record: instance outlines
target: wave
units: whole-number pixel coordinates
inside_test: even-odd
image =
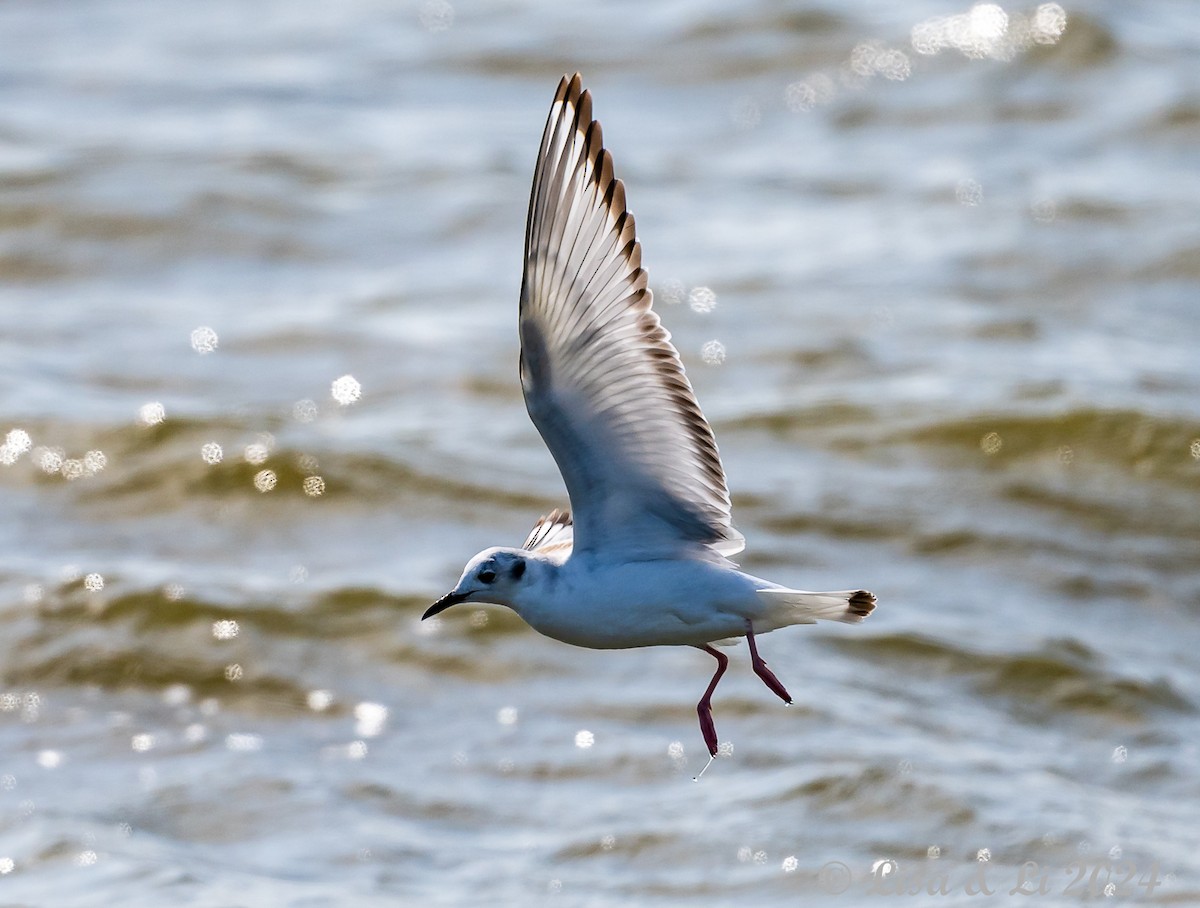
[[[401,665],[425,675],[448,675],[480,683],[539,669],[531,664],[514,665],[480,655],[480,641],[526,631],[524,623],[506,608],[462,608],[434,623],[420,624],[419,616],[429,603],[425,598],[392,594],[372,587],[342,587],[286,604],[271,600],[230,603],[188,595],[174,597],[170,590],[143,589],[115,595],[88,592],[79,580],[49,591],[35,608],[16,607],[3,615],[8,631],[0,650],[0,678],[8,688],[30,689],[43,685],[159,690],[172,685],[186,684],[198,697],[215,696],[274,711],[303,711],[315,678],[338,676],[347,661],[376,666]],[[453,633],[438,633],[443,621],[453,628]]]
[[[894,439],[949,448],[977,459],[981,451],[992,464],[1001,465],[1017,459],[1048,459],[1081,470],[1101,464],[1135,472],[1136,478],[1181,482],[1193,487],[1196,457],[1191,446],[1200,435],[1200,422],[1192,419],[1127,410],[1076,408],[1055,413],[978,415],[932,423],[901,434]]]
[[[537,511],[548,506],[544,497],[504,484],[470,481],[430,453],[413,448],[403,450],[413,458],[408,460],[370,451],[332,450],[322,440],[306,446],[286,434],[292,430],[284,416],[259,416],[243,421],[228,417],[172,417],[155,426],[98,426],[23,421],[36,445],[52,444],[63,458],[81,459],[89,449],[103,452],[106,465],[69,483],[83,500],[125,513],[148,514],[174,510],[186,502],[220,499],[262,499],[262,471],[269,471],[273,498],[356,500],[374,503],[411,495],[438,500],[485,502]],[[33,486],[67,482],[61,471],[45,472],[35,461],[36,449],[13,465],[0,467],[0,478],[7,484]],[[216,439],[222,443],[213,463],[205,462],[201,450]],[[262,446],[253,463],[246,459],[244,448],[257,444]],[[319,486],[305,486],[310,476],[320,476]]]
[[[876,665],[888,665],[928,675],[967,680],[977,696],[999,703],[1017,718],[1037,723],[1052,715],[1090,716],[1135,723],[1154,713],[1195,713],[1196,705],[1166,678],[1148,679],[1127,676],[1107,667],[1096,653],[1078,641],[1063,639],[1046,640],[1038,649],[1008,653],[987,653],[912,633],[895,633],[863,638],[831,638],[830,645]]]

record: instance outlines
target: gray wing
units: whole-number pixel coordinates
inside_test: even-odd
[[[726,556],[741,550],[744,538],[732,527],[730,501],[714,435],[700,410],[677,353],[654,311],[632,215],[626,208],[623,184],[614,178],[611,154],[603,148],[600,124],[591,119],[591,99],[578,74],[562,80],[549,115],[536,164],[526,233],[524,274],[520,301],[521,377],[528,412],[559,466],[571,501],[576,550],[622,549],[648,559],[703,544]]]

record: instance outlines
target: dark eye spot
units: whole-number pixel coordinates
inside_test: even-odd
[[[485,584],[490,584],[494,582],[497,576],[495,571],[491,569],[480,570],[478,574],[478,579]]]
[[[513,580],[519,580],[523,575],[526,568],[526,564],[524,560],[518,560],[513,565],[511,572],[511,576]]]

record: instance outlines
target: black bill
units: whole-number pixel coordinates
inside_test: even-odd
[[[452,606],[466,601],[468,595],[452,592],[438,600],[429,607],[422,616],[422,621],[438,614]]]

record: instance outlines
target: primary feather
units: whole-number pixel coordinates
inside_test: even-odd
[[[623,184],[614,177],[611,155],[603,146],[600,125],[591,118],[591,99],[577,75],[562,79],[549,115],[536,166],[527,224],[524,274],[520,300],[521,378],[528,411],[560,469],[572,503],[575,550],[617,552],[642,558],[668,557],[704,545],[726,556],[740,551],[745,540],[732,525],[730,500],[713,432],[700,410],[678,355],[653,309],[632,214],[627,210]]]

